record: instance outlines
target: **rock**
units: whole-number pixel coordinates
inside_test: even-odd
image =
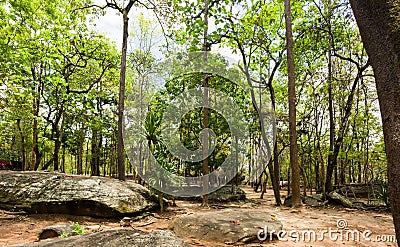
[[[109,231],[105,231],[66,238],[61,238],[42,241],[35,243],[11,245],[14,247],[29,247],[33,246],[48,247],[73,247],[77,246],[86,247],[98,246],[117,247],[191,247],[181,239],[180,239],[170,232],[161,230],[149,232],[145,232],[134,230],[111,230]]]
[[[335,191],[333,191],[329,193],[328,196],[332,201],[339,203],[344,206],[347,207],[351,208],[353,207],[353,203],[346,197],[342,195],[341,195]]]
[[[340,194],[350,198],[368,198],[366,197],[376,194],[374,195],[383,193],[382,192],[382,185],[378,183],[374,184],[367,184],[352,183],[348,184],[338,185],[334,186],[334,191],[338,192]]]
[[[329,201],[324,201],[322,200],[322,196],[319,194],[312,194],[314,195],[307,196],[301,195],[301,199],[303,204],[314,207],[318,207],[326,205],[328,202]],[[292,195],[288,195],[285,199],[284,202],[284,206],[291,207],[292,207]]]
[[[58,173],[0,171],[0,208],[18,210],[23,210],[29,213],[55,213],[104,217],[110,217],[139,214],[145,211],[153,210],[159,207],[157,197],[151,196],[148,189],[131,181],[123,182],[115,179],[100,177],[93,177],[69,175]]]
[[[213,242],[228,243],[249,242],[253,240],[257,240],[257,235],[261,229],[267,228],[267,234],[273,231],[276,233],[282,229],[282,223],[273,216],[268,214],[267,211],[242,209],[226,209],[226,210],[207,212],[201,212],[182,216],[172,221],[169,227],[178,237],[193,238]]]
[[[133,218],[128,217],[124,217],[120,222],[120,226],[126,227],[130,226],[132,219]]]
[[[64,224],[66,225],[61,225],[49,226],[43,229],[40,233],[38,238],[41,239],[46,239],[51,238],[58,237],[64,234],[66,236],[73,236],[77,234],[72,230],[74,230],[74,226],[70,224]]]
[[[87,226],[84,228],[90,231],[90,232],[94,232],[98,231],[101,227],[100,225],[90,225],[92,226]]]
[[[292,200],[292,196],[291,194],[287,196],[286,196],[283,204],[285,205],[283,206],[292,207],[293,203]],[[304,197],[302,194],[301,197],[302,203],[304,199]]]
[[[246,195],[244,191],[237,186],[233,185],[224,186],[216,191],[208,195],[208,200],[212,202],[228,202],[235,201],[244,200],[246,199]]]
[[[325,206],[328,202],[329,201],[324,201],[323,202],[322,195],[318,194],[314,194],[310,196],[306,196],[302,198],[302,202],[307,205],[309,206],[316,207]]]
[[[239,186],[233,185],[225,185],[219,189],[209,194],[208,197],[209,202],[229,202],[234,201],[245,200],[246,198],[246,194]],[[182,200],[197,201],[201,201],[203,197],[199,196],[193,196],[189,197],[177,197],[176,199]]]

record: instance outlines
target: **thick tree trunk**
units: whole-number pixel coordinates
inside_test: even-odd
[[[289,105],[289,124],[290,146],[290,164],[292,168],[292,178],[291,183],[292,189],[293,207],[298,207],[302,205],[300,187],[300,169],[298,159],[297,133],[296,130],[296,104],[295,81],[295,69],[293,47],[292,24],[291,12],[290,7],[290,0],[285,0],[285,11],[286,31],[287,49],[288,71],[288,83]]]
[[[389,194],[390,201],[396,233],[397,238],[397,242],[400,242],[400,182],[400,162],[400,125],[400,99],[399,95],[400,89],[400,31],[393,28],[395,23],[399,24],[399,17],[396,21],[390,12],[396,13],[392,5],[395,1],[383,0],[350,0],[353,11],[360,31],[364,46],[370,59],[370,62],[374,70],[380,107],[388,166]]]

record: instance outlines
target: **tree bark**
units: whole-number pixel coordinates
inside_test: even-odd
[[[125,91],[126,69],[127,45],[127,41],[129,33],[128,32],[128,23],[129,19],[128,16],[129,10],[123,9],[122,13],[123,17],[123,32],[122,55],[121,60],[120,83],[119,93],[118,116],[118,178],[121,180],[125,180],[125,157],[124,152],[123,131],[123,127],[124,105]]]
[[[370,62],[373,67],[380,107],[388,166],[388,179],[389,195],[392,212],[396,232],[397,242],[400,242],[400,183],[398,182],[400,179],[400,149],[400,99],[399,95],[400,89],[400,31],[393,28],[394,24],[400,22],[391,15],[391,11],[394,11],[394,1],[382,0],[350,0],[351,5],[360,31],[364,46],[370,59]]]
[[[292,189],[293,207],[298,207],[302,205],[300,187],[300,171],[298,159],[297,132],[296,134],[296,104],[295,81],[295,70],[293,46],[292,25],[292,20],[290,6],[290,0],[284,0],[285,8],[286,35],[287,47],[288,74],[288,82],[289,104],[289,124],[290,146],[290,164],[292,168],[292,184],[291,182]]]
[[[326,180],[325,191],[328,192],[332,191],[332,184],[331,180],[334,168],[336,167],[337,161],[336,157],[334,157],[335,133],[335,126],[334,119],[333,104],[332,81],[333,77],[332,72],[332,54],[333,42],[332,37],[329,37],[328,50],[328,79],[327,77],[328,83],[328,97],[329,127],[329,149],[327,169],[327,178]],[[331,2],[330,0],[327,7],[328,9],[328,29],[331,34]],[[326,196],[324,193],[324,197]]]
[[[208,199],[209,181],[208,177],[209,171],[209,161],[208,157],[209,147],[209,140],[208,131],[206,131],[203,136],[202,145],[202,149],[203,159],[202,163],[203,177],[203,187],[202,206],[208,206]],[[203,115],[203,129],[207,129],[209,126],[209,103],[208,80],[208,74],[204,74],[204,79],[203,86],[204,90],[203,101],[204,105],[203,110],[204,108]],[[208,0],[205,0],[204,17],[204,22],[205,26],[204,33],[204,63],[207,64],[208,62],[208,57],[207,53],[208,49],[207,41],[208,29],[208,17],[209,11]]]
[[[26,168],[26,163],[25,146],[25,137],[22,130],[21,125],[21,120],[19,119],[17,119],[17,125],[21,140],[21,148],[22,164],[22,170],[30,170]]]

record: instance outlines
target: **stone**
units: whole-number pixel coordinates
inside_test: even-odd
[[[212,202],[227,202],[244,200],[246,199],[246,195],[244,191],[237,186],[233,185],[228,185],[222,187],[216,191],[208,195],[208,200]]]
[[[73,247],[77,246],[86,247],[98,246],[117,247],[190,247],[190,245],[186,243],[181,239],[180,239],[170,232],[163,230],[158,230],[150,232],[145,232],[134,230],[111,230],[107,231],[104,231],[65,238],[59,238],[41,241],[34,243],[12,245],[12,247],[32,247],[36,246],[43,247],[57,247],[61,246],[66,247]]]
[[[226,209],[226,210],[207,212],[201,212],[185,215],[175,219],[172,221],[169,227],[177,236],[187,238],[193,238],[211,242],[230,243],[249,242],[256,240],[259,232],[263,229],[268,229],[266,233],[274,232],[276,233],[283,229],[282,223],[276,219],[273,215],[268,214],[268,212],[259,210],[239,209]]]
[[[347,207],[351,208],[353,207],[353,203],[346,197],[336,192],[337,191],[333,191],[329,193],[328,196],[332,201],[339,203],[344,206]]]
[[[149,190],[131,181],[120,181],[116,179],[101,177],[93,177],[73,175],[68,175],[60,173],[28,172],[0,171],[0,208],[11,210],[21,210],[31,213],[55,213],[77,215],[83,215],[101,217],[110,217],[136,215],[144,212],[158,209],[159,205],[156,197],[151,195]]]

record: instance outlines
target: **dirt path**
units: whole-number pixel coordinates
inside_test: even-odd
[[[365,246],[398,246],[391,241],[379,241],[394,237],[394,229],[390,212],[380,212],[344,209],[340,207],[313,208],[306,206],[298,210],[284,207],[274,207],[272,192],[268,191],[264,199],[259,199],[259,193],[254,193],[250,187],[243,187],[247,195],[248,201],[242,202],[213,205],[206,209],[201,208],[197,202],[177,201],[178,207],[169,207],[167,211],[161,214],[156,213],[134,222],[128,227],[148,231],[156,229],[168,229],[169,222],[175,217],[183,214],[204,211],[209,211],[232,208],[262,209],[267,213],[275,215],[277,219],[281,221],[286,234],[281,232],[282,240],[265,241],[247,244],[242,246]],[[121,229],[120,219],[101,219],[81,216],[59,215],[17,215],[0,211],[0,246],[12,244],[37,241],[38,234],[42,228],[51,225],[64,224],[72,222],[77,222],[84,227],[86,233],[111,229]],[[232,246],[223,244],[209,243],[194,239],[184,239],[190,244],[197,246]],[[338,223],[348,225],[345,229],[336,232]],[[296,241],[289,236],[296,236],[297,233],[300,240]],[[359,231],[360,241],[353,241],[358,235]],[[312,237],[315,231],[317,241]],[[323,234],[324,240],[319,240]]]

